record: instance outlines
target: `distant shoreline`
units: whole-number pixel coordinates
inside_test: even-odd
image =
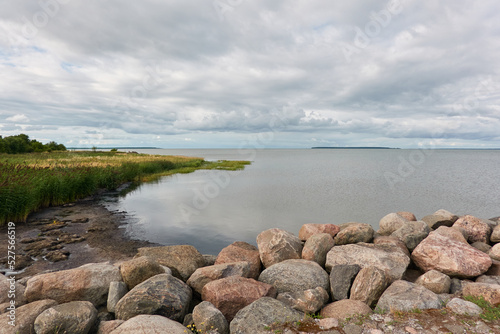
[[[313,147],[310,149],[398,149],[400,148],[382,147]]]

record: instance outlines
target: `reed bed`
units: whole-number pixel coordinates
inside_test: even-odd
[[[241,169],[250,162],[242,161],[229,161],[207,162],[200,158],[106,152],[53,152],[49,153],[35,153],[12,155],[0,154],[0,225],[10,221],[18,222],[25,221],[30,213],[44,207],[59,205],[77,200],[93,194],[100,189],[115,189],[120,185],[127,182],[133,182],[137,183],[155,180],[164,175],[193,172],[198,169],[219,169],[234,170]]]

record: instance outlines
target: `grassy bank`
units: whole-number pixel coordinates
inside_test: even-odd
[[[250,162],[240,161],[229,161],[207,162],[200,158],[121,153],[117,152],[53,152],[49,153],[35,153],[11,155],[0,154],[0,225],[10,221],[24,221],[30,213],[44,207],[64,204],[90,195],[101,189],[113,189],[126,182],[145,182],[155,180],[162,176],[178,173],[189,173],[199,169],[213,169],[236,170],[241,169]]]

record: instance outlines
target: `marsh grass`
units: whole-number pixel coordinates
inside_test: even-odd
[[[133,154],[118,152],[89,152],[69,152],[33,153],[13,155],[0,154],[0,225],[10,221],[25,221],[29,213],[45,207],[67,203],[90,195],[101,189],[114,189],[123,183],[130,182],[136,183],[154,181],[163,176],[178,173],[189,173],[199,169],[211,169],[234,170],[241,169],[250,162],[242,161],[224,161],[208,162],[200,158],[138,154]]]

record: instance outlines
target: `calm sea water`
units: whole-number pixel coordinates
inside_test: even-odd
[[[303,223],[327,223],[340,224],[348,222],[370,223],[377,230],[379,220],[389,212],[410,211],[420,218],[439,209],[446,209],[459,215],[470,214],[483,218],[489,218],[500,215],[500,150],[338,150],[306,149],[222,150],[141,150],[142,153],[195,156],[203,157],[207,160],[252,160],[252,164],[240,172],[204,171],[162,178],[158,183],[145,184],[125,196],[108,203],[110,209],[128,212],[129,222],[124,227],[131,237],[167,245],[178,244],[192,244],[203,253],[216,254],[224,247],[237,240],[255,244],[256,236],[263,230],[275,227],[282,228],[297,234]]]

